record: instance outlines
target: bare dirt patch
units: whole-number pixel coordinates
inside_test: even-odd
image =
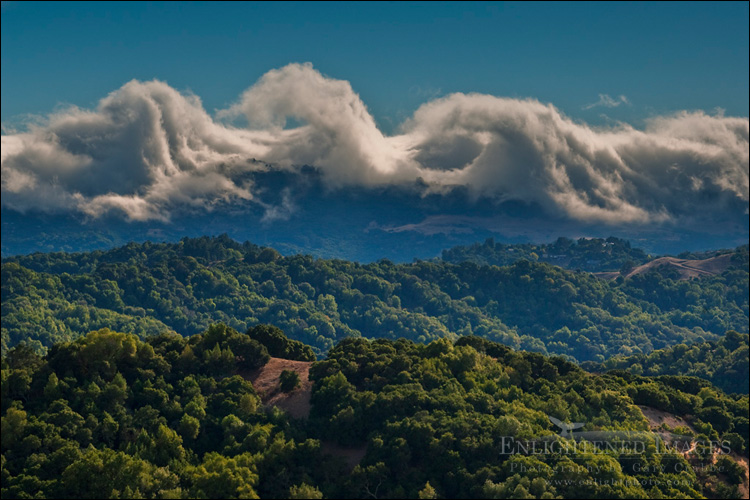
[[[240,373],[244,378],[249,379],[259,394],[265,406],[275,406],[287,411],[291,417],[304,419],[308,418],[310,411],[310,401],[313,382],[309,380],[309,370],[312,362],[296,361],[272,357],[267,364],[259,369],[249,373]],[[300,387],[288,393],[281,392],[278,384],[282,370],[291,370],[297,372],[300,378]]]
[[[639,405],[638,407],[649,422],[649,426],[653,429],[659,428],[663,424],[667,424],[672,430],[678,426],[683,426],[693,431],[695,431],[690,424],[683,418],[670,413],[653,408]]]
[[[239,374],[250,381],[260,396],[264,406],[269,407],[273,406],[283,409],[293,418],[308,419],[311,406],[310,402],[313,382],[309,380],[309,370],[312,362],[295,361],[272,357],[267,364],[257,370]],[[359,464],[366,454],[367,446],[353,447],[346,447],[330,442],[323,441],[321,445],[323,453],[341,458],[350,471]],[[298,373],[300,377],[300,387],[289,393],[282,392],[279,387],[282,370],[292,370]]]
[[[679,259],[671,257],[663,257],[637,267],[628,273],[627,277],[643,273],[662,266],[674,267],[679,273],[681,279],[686,280],[698,277],[715,275],[721,273],[731,265],[732,254],[725,254],[707,259],[697,260]]]
[[[653,408],[639,405],[638,407],[647,419],[652,430],[657,431],[662,424],[666,424],[673,429],[677,426],[684,426],[693,431],[695,431],[689,423],[683,418],[670,413]],[[748,459],[734,452],[729,455],[744,469],[744,475],[743,482],[739,486],[741,497],[747,499],[750,490],[749,485],[749,478]],[[690,460],[690,453],[695,450],[695,442],[692,447],[684,452],[683,455]],[[711,463],[716,463],[719,455],[718,449],[711,458]]]
[[[620,272],[614,271],[608,271],[604,272],[597,272],[593,273],[596,277],[607,280],[613,280],[620,276],[621,276]]]
[[[744,470],[744,476],[743,481],[739,488],[741,496],[746,499],[750,497],[750,470],[748,466],[748,459],[735,453],[730,454],[735,460]]]

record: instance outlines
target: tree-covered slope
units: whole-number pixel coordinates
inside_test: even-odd
[[[133,335],[99,330],[70,343],[56,344],[43,359],[23,345],[11,350],[2,362],[2,498],[229,498],[287,498],[291,488],[324,481],[327,473],[319,443],[305,439],[280,413],[264,413],[252,384],[236,374],[261,366],[269,360],[268,349],[249,334],[241,334],[223,325],[214,325],[205,332],[189,339],[173,334],[153,335],[146,344]]]
[[[426,345],[409,341],[346,339],[334,347],[326,360],[312,364],[312,411],[309,420],[293,420],[277,408],[263,408],[253,385],[239,374],[267,363],[270,345],[290,345],[277,330],[242,334],[219,323],[190,338],[165,333],[140,341],[135,335],[102,330],[53,346],[43,358],[24,345],[11,349],[2,360],[2,418],[0,483],[2,498],[658,498],[736,497],[742,469],[735,461],[748,452],[748,396],[729,396],[702,380],[690,377],[644,377],[618,371],[596,376],[561,358],[520,351],[473,336],[454,343],[442,338]],[[686,427],[653,429],[644,415],[645,410],[680,416]],[[337,455],[353,447],[363,452],[349,468]],[[560,435],[563,422],[580,422],[573,435]],[[539,444],[538,451],[508,445],[514,442]],[[625,436],[642,447],[623,447]]]
[[[103,280],[95,282],[88,280],[88,291],[94,291],[99,300],[95,301],[83,289],[79,291],[62,284],[69,281],[70,275],[61,277],[53,273],[40,273],[21,267],[14,263],[2,265],[2,350],[23,341],[38,350],[56,343],[76,339],[83,331],[108,328],[128,333],[135,333],[143,337],[170,330],[170,328],[141,308],[125,306],[117,291],[117,284]]]
[[[712,439],[743,455],[748,432],[747,396],[728,397],[703,380],[687,377],[640,377],[617,371],[595,377],[562,358],[519,352],[474,336],[461,338],[454,344],[442,339],[425,346],[406,341],[346,339],[329,352],[329,358],[312,366],[311,377],[315,380],[311,420],[325,438],[349,445],[367,443],[368,454],[346,483],[346,491],[365,498],[379,485],[382,496],[390,498],[413,498],[431,489],[444,498],[674,498],[716,494],[715,483],[704,475],[699,481],[684,460],[696,467],[711,460],[709,451],[699,445],[697,454],[672,453],[646,445],[642,454],[632,448],[625,454],[604,445],[576,447],[573,453],[549,444],[558,439],[550,417],[566,422],[579,422],[580,439],[612,444],[614,431],[647,431],[650,425],[637,405],[653,410],[687,417],[691,429],[675,429],[702,442]],[[718,495],[738,494],[720,485]],[[513,448],[511,444],[521,441],[529,448]]]
[[[650,353],[631,356],[615,356],[600,364],[585,364],[586,368],[593,371],[606,371],[620,368],[639,375],[685,375],[698,377],[708,380],[728,393],[750,393],[750,358],[748,348],[748,335],[730,331],[718,341],[692,344],[692,345],[679,344],[672,347],[654,351]]]
[[[145,337],[158,331],[173,331],[185,336],[198,333],[219,320],[241,331],[260,323],[278,324],[291,338],[308,343],[321,355],[341,339],[352,336],[372,338],[404,338],[421,342],[473,334],[522,349],[570,356],[578,360],[602,361],[612,355],[643,353],[681,343],[718,339],[727,329],[748,332],[747,264],[737,264],[718,276],[683,283],[653,272],[617,283],[598,279],[589,273],[568,271],[548,264],[521,260],[505,267],[429,262],[396,265],[386,260],[366,265],[346,261],[317,259],[302,255],[283,257],[275,250],[220,237],[185,239],[176,244],[130,244],[114,250],[74,254],[40,254],[4,259],[2,269],[2,341],[4,350],[25,339],[36,340],[34,346],[39,349],[61,340],[69,340],[94,328],[110,326]]]
[[[482,243],[464,246],[458,246],[442,251],[442,260],[450,263],[473,262],[480,265],[490,265],[507,266],[521,259],[533,261],[545,262],[573,270],[578,269],[594,272],[607,271],[619,271],[624,265],[633,266],[647,262],[652,257],[641,249],[631,247],[630,242],[613,237],[605,238],[581,238],[576,241],[562,237],[550,244],[505,244],[496,242],[491,238]]]

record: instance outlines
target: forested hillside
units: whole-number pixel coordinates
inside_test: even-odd
[[[727,330],[748,332],[748,263],[740,259],[721,274],[684,282],[656,270],[626,280],[606,281],[589,274],[523,259],[505,267],[427,262],[397,265],[385,260],[366,265],[346,261],[317,259],[302,255],[283,257],[273,249],[237,242],[225,237],[185,239],[175,244],[131,244],[106,252],[38,254],[2,260],[2,351],[23,340],[40,353],[57,341],[70,341],[91,330],[107,327],[145,337],[169,330],[188,337],[219,321],[241,331],[263,322],[279,325],[290,337],[310,345],[320,357],[337,342],[348,337],[406,339],[422,342],[473,334],[520,349],[564,355],[580,361],[603,361],[611,356],[644,353],[678,344],[719,339]]]
[[[454,343],[442,338],[425,345],[406,340],[346,338],[333,348],[325,360],[312,365],[312,410],[308,419],[294,420],[277,408],[263,408],[254,386],[241,375],[266,363],[272,350],[305,357],[305,350],[273,327],[259,326],[244,334],[220,324],[189,338],[167,333],[149,337],[145,342],[130,334],[101,330],[52,347],[44,358],[22,344],[2,358],[2,466],[0,472],[2,498],[632,498],[732,498],[740,495],[748,444],[748,396],[728,396],[707,382],[693,377],[643,377],[620,371],[594,376],[562,358],[522,352],[471,335]],[[643,415],[657,412],[679,418],[683,427],[655,426]],[[573,435],[564,435],[550,417],[561,422],[581,422]],[[508,445],[515,442],[540,445],[536,452]],[[341,456],[356,448],[359,458],[348,464]],[[624,439],[643,445],[637,449],[623,446]]]
[[[622,369],[638,375],[685,375],[698,377],[708,380],[728,393],[742,393],[747,394],[750,390],[750,358],[748,348],[748,335],[730,331],[717,342],[696,343],[691,345],[679,344],[672,347],[654,351],[650,353],[631,356],[615,356],[600,364],[584,362],[584,368],[593,371],[606,371],[614,369]]]
[[[650,255],[638,248],[631,248],[630,242],[612,237],[606,239],[598,238],[581,238],[576,241],[561,237],[551,244],[509,244],[497,243],[491,238],[482,243],[477,243],[467,246],[458,246],[442,251],[442,260],[450,263],[473,262],[479,265],[488,265],[507,266],[521,259],[549,263],[569,269],[579,269],[592,272],[609,271],[618,271],[624,266],[635,266],[646,262],[651,259]]]

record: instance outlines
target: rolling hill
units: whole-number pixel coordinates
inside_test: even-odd
[[[684,282],[660,273],[661,267],[617,283],[601,280],[590,274],[523,259],[504,267],[477,265],[473,263],[418,262],[398,265],[385,260],[366,265],[340,260],[325,260],[303,255],[284,257],[272,249],[235,241],[224,237],[185,239],[173,244],[131,244],[112,250],[73,254],[35,254],[2,260],[2,341],[4,350],[24,340],[41,352],[56,342],[73,340],[91,330],[109,327],[145,337],[166,331],[192,336],[219,320],[241,331],[260,323],[278,324],[293,338],[311,345],[319,357],[344,337],[405,338],[421,342],[474,334],[520,349],[567,356],[578,361],[603,361],[611,356],[644,353],[682,343],[716,340],[728,330],[748,331],[748,267],[740,259],[719,274]]]

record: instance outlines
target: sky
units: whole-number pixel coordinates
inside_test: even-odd
[[[429,196],[449,200],[457,190],[466,194],[467,205],[490,201],[487,217],[500,216],[504,202],[519,202],[551,216],[589,225],[655,227],[669,225],[692,230],[748,232],[748,3],[218,3],[66,3],[2,2],[2,207],[22,212],[76,213],[95,218],[112,214],[129,221],[169,221],[178,214],[244,205],[263,207],[265,222],[288,220],[305,207],[292,185],[275,187],[278,196],[270,196],[259,180],[269,170],[302,177],[305,165],[317,170],[327,193],[396,188],[409,190],[415,204]],[[425,216],[414,209],[413,224]]]
[[[189,90],[201,97],[207,112],[225,108],[267,71],[293,63],[310,62],[325,75],[349,81],[384,131],[391,132],[425,101],[454,92],[476,92],[507,97],[529,97],[553,104],[569,116],[590,122],[607,123],[600,115],[638,125],[643,118],[684,110],[724,110],[730,116],[748,116],[748,6],[746,2],[593,3],[375,2],[371,3],[259,2],[2,2],[2,122],[6,127],[24,120],[25,114],[46,114],[64,104],[88,107],[130,80],[160,80],[181,91]]]

